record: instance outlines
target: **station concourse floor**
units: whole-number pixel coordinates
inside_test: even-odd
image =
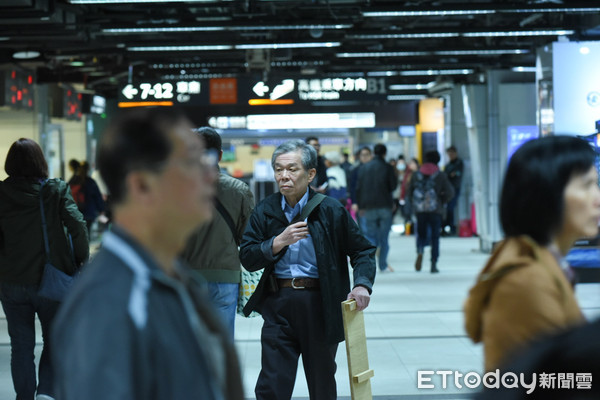
[[[422,271],[418,273],[414,271],[415,249],[415,238],[391,232],[389,262],[396,272],[377,274],[370,305],[364,312],[369,363],[375,374],[370,381],[374,400],[449,400],[470,398],[474,390],[466,388],[458,389],[449,381],[446,389],[441,387],[441,376],[433,375],[431,383],[435,385],[434,389],[417,389],[417,370],[453,370],[465,374],[472,371],[482,374],[482,347],[472,343],[465,333],[463,327],[462,305],[477,274],[489,255],[479,251],[479,238],[441,237],[440,247],[439,274],[429,274],[429,248],[426,248]],[[255,383],[260,370],[260,342],[261,318],[245,318],[237,316],[235,340],[242,370],[246,398],[253,399]],[[10,347],[5,318],[0,309],[0,400],[10,400],[15,398],[10,372]],[[586,316],[591,320],[600,316],[600,284],[581,284],[576,287],[577,298]],[[338,399],[350,399],[350,392],[345,344],[340,342],[337,354],[338,370],[336,375]],[[308,399],[308,391],[300,362],[293,399]],[[36,364],[41,350],[41,333],[38,325],[38,344],[36,348]]]

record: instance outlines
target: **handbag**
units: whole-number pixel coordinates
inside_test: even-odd
[[[42,221],[42,226],[46,259],[40,284],[37,294],[42,297],[58,302],[62,301],[70,289],[74,281],[75,277],[67,274],[52,264],[50,260],[50,253],[46,221],[43,203],[42,189],[46,181],[42,181],[40,188],[40,206]],[[69,234],[69,242],[72,248],[72,242]],[[73,257],[73,253],[71,250],[71,254]]]
[[[260,313],[253,311],[247,316],[244,314],[243,310],[250,298],[254,293],[263,274],[264,268],[256,271],[248,271],[242,267],[240,288],[237,305],[236,313],[240,315],[248,318],[260,316]]]

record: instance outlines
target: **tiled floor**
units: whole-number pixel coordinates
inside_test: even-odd
[[[431,383],[435,385],[435,389],[419,389],[417,383],[417,370],[450,370],[465,373],[473,371],[482,373],[482,346],[472,344],[463,331],[462,305],[475,277],[488,255],[478,252],[478,238],[443,238],[441,242],[440,274],[433,275],[428,272],[429,253],[424,260],[424,269],[419,274],[414,271],[414,238],[392,233],[390,237],[391,249],[389,261],[397,272],[378,274],[370,306],[364,313],[370,366],[376,373],[371,381],[373,397],[378,400],[468,399],[472,389],[454,387],[454,382],[449,382],[444,390],[440,376],[433,375]],[[254,398],[253,390],[260,368],[260,331],[262,320],[258,318],[246,319],[238,316],[235,337],[242,367],[247,398]],[[0,400],[14,399],[10,370],[10,349],[5,320],[0,317]],[[589,318],[600,316],[600,284],[586,284],[577,286],[577,297]],[[343,343],[339,346],[337,359],[338,369],[336,376],[339,399],[350,399],[350,392],[345,347]],[[300,365],[293,397],[298,399],[308,397],[305,379]]]

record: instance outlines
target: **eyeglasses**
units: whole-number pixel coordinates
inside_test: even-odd
[[[204,170],[204,172],[213,172],[218,169],[219,154],[216,150],[212,149],[205,149],[199,156],[195,156],[187,157],[183,159],[175,160],[182,165],[187,169],[192,169],[196,168]]]
[[[218,167],[219,157],[219,153],[217,150],[213,149],[206,149],[202,154],[200,157],[200,161],[203,167],[211,167],[216,168]]]

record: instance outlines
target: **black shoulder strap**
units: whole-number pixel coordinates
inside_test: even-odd
[[[327,196],[323,194],[319,193],[315,193],[311,199],[307,203],[304,207],[301,213],[295,218],[290,222],[293,223],[303,221],[309,216],[312,212]]]
[[[238,246],[240,245],[239,239],[238,239],[235,227],[235,225],[232,218],[228,212],[218,198],[215,197],[215,204],[216,208],[222,216],[226,222],[230,229],[235,241]]]

